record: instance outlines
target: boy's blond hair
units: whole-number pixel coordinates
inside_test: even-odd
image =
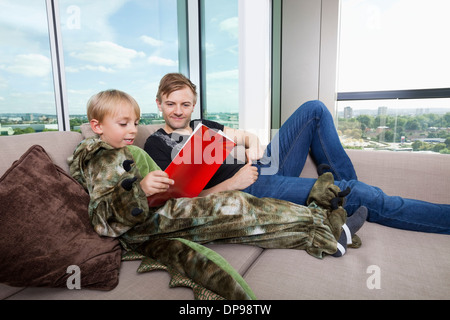
[[[162,102],[162,96],[169,96],[173,92],[188,87],[193,92],[194,96],[194,105],[197,101],[197,95],[196,86],[186,77],[180,73],[168,73],[161,79],[156,97],[159,102]]]
[[[104,117],[108,115],[112,115],[120,108],[125,104],[132,106],[138,119],[140,118],[140,108],[138,104],[134,98],[130,95],[122,91],[118,90],[107,90],[98,93],[91,97],[87,105],[87,112],[88,120],[96,119],[100,122],[103,121]]]

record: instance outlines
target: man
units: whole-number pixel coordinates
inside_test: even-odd
[[[450,205],[436,204],[386,195],[382,190],[358,181],[353,165],[341,144],[335,128],[333,119],[327,108],[319,101],[309,101],[298,108],[286,121],[263,153],[258,138],[242,130],[231,129],[213,121],[201,120],[204,124],[213,129],[220,129],[228,136],[234,138],[235,142],[248,148],[246,164],[224,162],[200,195],[229,190],[241,190],[257,197],[269,197],[305,205],[309,192],[317,179],[299,178],[309,152],[316,163],[328,166],[334,177],[336,185],[342,190],[351,189],[344,208],[350,216],[360,207],[365,206],[369,211],[368,220],[392,227],[410,230],[450,234]],[[190,121],[197,99],[196,86],[182,74],[172,73],[162,77],[156,101],[165,121],[165,126],[149,137],[144,148],[163,171],[167,167],[187,136],[193,131],[196,121]],[[264,175],[266,167],[276,168],[276,172]]]
[[[169,165],[172,160],[172,155],[176,155],[178,149],[183,145],[183,141],[192,133],[198,121],[191,121],[191,117],[195,107],[197,100],[196,86],[188,79],[180,74],[168,74],[161,81],[156,101],[165,121],[165,126],[148,139],[144,148],[163,170]],[[230,190],[243,190],[255,182],[258,177],[258,171],[256,167],[252,166],[252,162],[261,158],[263,149],[260,145],[259,138],[253,134],[223,126],[213,121],[203,120],[202,122],[207,126],[213,129],[222,130],[227,136],[232,138],[239,145],[244,145],[246,148],[246,154],[248,161],[247,165],[236,162],[231,164],[222,165],[203,191],[200,195],[203,196],[212,193]]]

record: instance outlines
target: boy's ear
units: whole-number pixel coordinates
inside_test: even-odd
[[[92,128],[93,132],[99,135],[101,135],[103,132],[102,127],[99,121],[95,119],[91,119],[93,120],[90,120],[91,130]]]

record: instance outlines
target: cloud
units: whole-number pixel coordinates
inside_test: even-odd
[[[23,75],[29,77],[44,77],[48,76],[51,72],[51,60],[47,57],[42,55],[36,54],[27,54],[23,55],[19,55],[15,56],[13,63],[9,66],[4,68],[7,72]]]
[[[123,68],[131,65],[132,60],[137,58],[141,58],[145,57],[145,53],[141,52],[121,46],[112,42],[106,41],[101,41],[97,42],[89,42],[85,44],[82,51],[78,52],[73,52],[69,55],[80,60],[87,61],[94,63],[111,65],[119,68]]]
[[[163,46],[164,42],[153,38],[149,36],[144,35],[140,37],[141,41],[154,47],[159,47]]]
[[[207,74],[207,79],[208,81],[215,80],[235,80],[239,79],[239,71],[238,69],[234,69],[234,70],[223,71],[210,73]]]
[[[238,38],[239,32],[239,22],[238,17],[231,17],[233,18],[229,18],[221,22],[219,25],[220,30],[229,33],[229,35],[233,38]]]
[[[90,71],[94,71],[106,73],[114,73],[115,71],[114,69],[105,67],[100,65],[101,66],[84,65],[86,66],[78,67],[66,66],[65,71],[69,73],[78,73],[78,72],[87,70]]]
[[[7,26],[8,29],[15,30],[25,30],[26,32],[30,32],[34,35],[37,33],[46,35],[48,32],[47,16],[45,8],[42,4],[35,1],[27,0],[29,1],[2,1],[2,10],[0,10],[0,20],[3,26]]]
[[[153,64],[161,66],[170,66],[170,67],[179,65],[178,64],[178,62],[173,60],[159,57],[156,56],[152,56],[148,58],[148,62],[151,64]]]

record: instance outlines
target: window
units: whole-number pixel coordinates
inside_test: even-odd
[[[203,114],[204,118],[217,121],[229,127],[237,128],[239,125],[239,33],[238,0],[217,0],[211,1],[201,0],[201,36],[202,58],[202,98]]]
[[[161,122],[155,100],[159,82],[162,76],[169,72],[177,72],[179,68],[178,49],[177,0],[122,0],[118,1],[98,0],[94,1],[74,0],[59,0],[62,38],[69,113],[71,118],[71,127],[76,130],[78,125],[86,120],[86,103],[93,94],[106,89],[119,89],[132,95],[140,105],[142,114],[141,123],[150,123]]]
[[[79,126],[86,121],[86,105],[89,98],[97,92],[108,89],[119,89],[131,94],[141,106],[143,124],[162,122],[155,101],[157,89],[162,76],[169,72],[182,72],[194,79],[199,88],[201,96],[202,117],[215,120],[232,127],[239,127],[239,55],[238,0],[197,1],[193,0],[98,0],[94,1],[78,0],[25,0],[21,1],[3,0],[0,15],[1,52],[0,61],[0,100],[1,134],[23,133],[20,128],[27,128],[30,132],[46,130],[79,130]],[[201,54],[195,53],[194,47],[200,48]]]
[[[450,9],[450,2],[443,0],[418,1],[414,0],[393,0],[389,1],[367,0],[363,1],[341,0],[340,46],[338,88],[338,128],[344,145],[349,148],[379,149],[401,151],[421,151],[441,153],[450,153],[450,77],[450,63],[448,59],[450,52],[446,39],[450,24],[446,16]]]
[[[45,0],[24,0],[20,1],[8,0],[3,0],[0,14],[0,134],[5,135],[52,130],[58,130],[51,60],[46,5]]]

